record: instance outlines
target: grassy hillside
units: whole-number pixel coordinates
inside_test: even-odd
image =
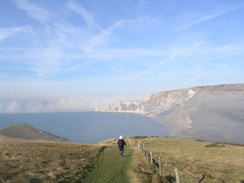
[[[91,166],[101,150],[102,146],[94,145],[84,145],[72,143],[64,143],[27,141],[21,140],[15,140],[2,137],[4,138],[0,138],[0,183],[23,183],[27,182],[44,183],[62,183],[76,183],[81,182],[91,169]]]
[[[50,142],[16,140],[0,136],[0,183],[23,183],[27,182],[44,183],[68,183],[91,182],[96,182],[100,183],[111,182],[123,183],[127,182],[138,183],[164,183],[175,182],[174,168],[178,168],[181,182],[190,183],[200,182],[203,183],[240,183],[244,182],[244,146],[225,144],[212,143],[185,139],[167,138],[155,138],[157,137],[144,138],[140,137],[127,139],[127,146],[125,150],[125,156],[121,157],[116,146],[117,139],[110,139],[101,143],[105,146],[98,145],[85,145],[72,143]],[[162,170],[162,176],[157,175],[158,170],[153,167],[153,166],[136,145],[138,142],[148,151],[153,152],[154,161],[158,161],[161,156]],[[105,149],[101,154],[101,150],[106,146],[110,146]]]
[[[100,145],[85,145],[70,143],[42,142],[18,140],[0,136],[0,183],[48,183],[77,183],[81,182],[104,183],[124,183],[128,182],[139,183],[144,183],[149,182],[156,183],[160,182],[159,177],[152,166],[140,151],[140,150],[130,145],[128,141],[124,156],[120,156],[118,148],[116,145],[117,139],[110,139]],[[104,147],[106,149],[101,152]]]
[[[161,157],[162,167],[163,172],[162,177],[174,177],[174,168],[178,168],[180,176],[180,181],[190,183],[199,181],[202,179],[201,183],[219,183],[226,182],[231,183],[244,182],[244,146],[239,146],[227,144],[221,144],[190,140],[186,139],[166,138],[153,138],[134,139],[138,142],[141,142],[147,150],[152,151],[155,159],[158,159],[159,155]]]

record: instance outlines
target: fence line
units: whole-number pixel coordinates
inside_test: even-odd
[[[141,141],[137,142],[136,141],[135,139],[135,146],[139,148],[142,152],[149,160],[154,166],[157,170],[158,174],[161,176],[166,175],[166,172],[169,173],[168,179],[170,179],[169,182],[173,182],[180,183],[180,178],[179,169],[176,167],[175,166],[173,162],[171,170],[167,169],[164,165],[163,167],[164,162],[162,160],[161,153],[154,153],[145,147],[145,144],[140,142]],[[204,173],[202,176],[200,180],[198,180],[190,175],[186,173],[184,173],[184,177],[188,177],[188,179],[192,180],[192,182],[200,183],[204,180],[205,176]],[[154,155],[158,155],[158,157],[156,156]]]

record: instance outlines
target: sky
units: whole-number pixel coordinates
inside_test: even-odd
[[[197,86],[244,83],[244,0],[125,0],[121,1],[113,0],[0,0],[0,113],[59,112],[86,111],[92,110],[96,107],[124,100],[137,100],[144,96],[163,91],[182,89]]]

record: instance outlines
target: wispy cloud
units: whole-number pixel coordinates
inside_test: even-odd
[[[68,3],[68,7],[74,11],[75,12],[79,14],[83,18],[87,25],[88,26],[92,28],[94,28],[100,30],[100,27],[98,26],[91,13],[86,10],[82,5],[74,1],[69,1]]]
[[[186,24],[180,27],[179,30],[182,30],[198,24],[215,18],[223,15],[236,10],[240,9],[244,7],[244,4],[241,4],[241,5],[234,7],[228,9],[213,13],[213,14],[203,16],[199,18],[189,22]]]
[[[168,57],[169,58],[167,58],[161,62],[158,63],[154,65],[143,71],[139,72],[139,74],[135,75],[134,74],[134,78],[137,78],[150,72],[155,69],[156,69],[161,66],[169,62],[174,60],[176,58],[192,51],[194,51],[194,49],[204,44],[205,42],[206,41],[202,41],[198,42],[189,47],[173,51]]]
[[[145,24],[154,23],[156,22],[156,20],[144,17],[143,18],[131,19],[125,19],[119,20],[111,25],[109,27],[102,30],[101,31],[101,32],[88,41],[86,45],[82,48],[84,50],[82,51],[89,52],[93,50],[93,49],[100,45],[110,41],[112,33],[116,30],[123,29],[131,30],[132,29],[136,29],[142,25],[145,26]]]
[[[89,61],[76,65],[69,68],[65,69],[64,70],[60,72],[60,74],[63,73],[71,72],[76,71],[80,69],[85,67],[86,66],[87,66],[95,62],[91,60],[92,61]]]
[[[31,17],[43,23],[41,27],[32,27],[32,33],[28,39],[30,39],[29,46],[21,48],[10,47],[0,48],[0,59],[6,59],[16,61],[21,59],[22,63],[25,63],[25,66],[29,66],[29,70],[33,73],[32,76],[37,77],[44,77],[74,71],[88,65],[84,60],[91,59],[108,59],[144,56],[153,56],[162,55],[162,51],[144,48],[124,49],[117,49],[112,47],[115,30],[140,30],[140,28],[151,23],[155,23],[155,20],[145,17],[130,19],[122,19],[116,21],[106,28],[99,27],[92,13],[85,9],[80,3],[71,0],[66,4],[71,13],[80,15],[85,20],[85,25],[77,25],[70,22],[66,22],[63,14],[55,15],[55,12],[48,10],[36,3],[36,1],[26,0],[14,0],[17,7],[25,12]],[[15,33],[27,30],[28,27],[17,27],[11,30],[9,29],[0,32],[0,41],[14,35]],[[56,21],[49,21],[49,18],[53,18],[54,16]]]
[[[155,81],[161,79],[154,77],[157,73],[158,67],[162,70],[157,74],[162,75],[169,75],[171,74],[181,76],[186,76],[188,72],[188,74],[193,77],[184,83],[180,84],[188,84],[201,79],[217,72],[223,69],[228,65],[225,61],[221,62],[222,58],[227,58],[234,55],[243,55],[244,51],[244,47],[242,45],[238,46],[234,44],[235,45],[228,45],[214,46],[204,41],[200,41],[188,47],[184,48],[177,48],[161,51],[161,55],[168,56],[164,60],[157,62],[151,66],[143,70],[136,69],[132,70],[132,67],[129,72],[125,70],[122,72],[117,72],[118,75],[113,77],[101,78],[101,80],[110,82],[115,81],[144,81],[151,80]],[[171,69],[169,72],[162,67],[160,67],[164,65],[169,63],[174,62],[170,67],[177,67],[181,70],[174,71],[177,73],[174,73]],[[214,69],[205,70],[200,66],[208,61],[208,64]],[[194,71],[190,68],[193,63],[198,67],[193,67]],[[155,73],[152,75],[147,75],[150,73]],[[231,60],[232,64],[233,64],[234,60]],[[219,56],[221,58],[215,58]],[[176,63],[173,61],[178,61]],[[180,64],[178,67],[178,62]]]
[[[54,75],[61,71],[62,67],[66,66],[65,65],[65,62],[63,62],[63,55],[65,55],[65,54],[59,46],[54,45],[50,44],[52,45],[48,45],[45,49],[41,49],[40,51],[37,51],[37,56],[39,57],[34,58],[35,60],[34,64],[30,63],[31,67],[32,70],[37,73],[37,76],[42,77],[53,75]],[[33,57],[33,54],[30,56]]]
[[[0,28],[0,42],[6,39],[19,32],[23,32],[25,33],[29,31],[30,30],[30,26],[18,26],[20,27],[13,26],[15,27]]]
[[[222,69],[227,68],[225,67],[229,64],[222,64],[218,65],[218,66],[211,69],[207,71],[203,72],[198,72],[192,79],[185,81],[187,82],[181,83],[184,85],[188,84],[192,84],[194,82],[204,78],[208,76],[221,70]]]
[[[43,23],[47,21],[45,20],[48,20],[49,16],[49,12],[48,11],[44,9],[32,2],[28,0],[15,0],[16,4],[18,8],[26,11],[29,16]]]
[[[70,60],[69,63],[74,59],[76,60],[80,58],[83,63],[83,59],[87,60],[88,59],[107,59],[109,60],[121,58],[130,58],[145,57],[143,58],[149,57],[162,56],[166,56],[170,53],[169,52],[165,50],[155,49],[139,48],[123,49],[97,49],[90,52],[77,52],[73,53],[65,52],[64,47],[58,48],[55,49],[48,46],[46,49],[36,50],[25,49],[5,48],[0,48],[0,59],[13,59],[30,60],[34,59],[35,60],[47,60],[52,58],[53,60],[56,56],[56,59],[63,60]],[[54,52],[51,51],[56,51]],[[28,63],[30,62],[29,60]],[[33,63],[34,64],[37,62]]]

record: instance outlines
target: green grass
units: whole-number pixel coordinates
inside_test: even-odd
[[[131,160],[131,158],[133,151],[131,148],[126,148],[125,151],[124,156],[120,156],[118,147],[114,146],[110,147],[108,147],[101,153],[97,162],[94,166],[94,168],[92,172],[87,176],[85,182],[88,183],[127,183],[129,182],[129,178],[127,173]]]

